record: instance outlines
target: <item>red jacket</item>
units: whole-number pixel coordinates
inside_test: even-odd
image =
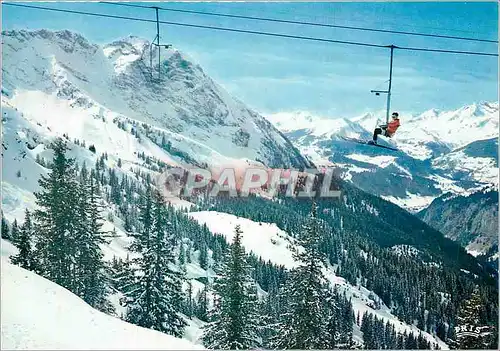
[[[388,123],[387,128],[387,134],[392,137],[392,136],[396,131],[400,125],[400,123],[399,119],[394,119],[394,120]]]

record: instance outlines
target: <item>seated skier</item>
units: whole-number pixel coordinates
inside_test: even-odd
[[[392,121],[390,122],[386,125],[381,125],[375,129],[373,136],[373,141],[369,142],[372,144],[376,144],[377,142],[378,135],[383,133],[384,136],[388,137],[392,137],[395,133],[399,126],[400,126],[399,115],[397,112],[393,112],[392,115]]]

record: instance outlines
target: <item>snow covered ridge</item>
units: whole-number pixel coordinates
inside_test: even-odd
[[[130,37],[102,46],[92,44],[81,35],[67,31],[54,32],[46,30],[28,31],[3,31],[3,70],[2,95],[8,99],[12,106],[25,114],[27,118],[66,133],[72,138],[81,134],[81,127],[63,131],[64,127],[53,124],[53,120],[60,113],[65,114],[65,122],[71,121],[79,115],[87,119],[96,118],[111,120],[139,133],[144,132],[146,137],[159,144],[163,135],[170,141],[171,155],[174,161],[192,164],[224,164],[243,159],[252,160],[271,167],[307,167],[310,163],[302,157],[288,140],[265,119],[232,97],[204,73],[201,67],[193,62],[184,54],[174,49],[162,50],[162,81],[150,81],[151,69],[149,65],[149,44],[144,40]]]
[[[432,164],[436,169],[440,169],[448,173],[452,178],[455,174],[465,174],[476,181],[498,187],[499,168],[498,167],[498,137],[488,139],[478,140],[465,146],[452,151],[442,156],[432,160]]]

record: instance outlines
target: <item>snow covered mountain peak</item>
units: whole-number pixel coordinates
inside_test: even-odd
[[[115,68],[115,72],[119,74],[124,72],[127,66],[141,58],[145,49],[149,44],[147,41],[136,37],[129,37],[122,40],[116,41],[110,44],[105,45],[103,48],[104,55],[113,62]]]
[[[5,37],[15,38],[22,42],[27,42],[39,39],[48,40],[58,45],[66,51],[71,52],[76,49],[97,50],[99,46],[91,43],[84,37],[81,34],[67,30],[52,31],[45,29],[41,29],[32,31],[21,29],[23,30],[14,30],[2,31],[2,36]]]
[[[401,132],[397,140],[415,138],[415,131],[422,132],[430,137],[437,138],[440,142],[448,144],[453,148],[464,146],[476,140],[486,139],[498,136],[499,116],[498,102],[494,103],[483,102],[462,107],[456,110],[446,111],[430,110],[406,120],[402,124]]]
[[[437,118],[440,112],[438,109],[433,108],[419,115],[418,114],[413,116],[412,115],[412,119],[428,120],[429,119]]]
[[[133,67],[138,68],[147,74],[152,70],[155,78],[160,77],[151,83],[165,83],[158,74],[158,59],[156,47],[153,47],[153,52],[151,52],[151,43],[145,39],[134,36],[130,36],[103,46],[103,51],[105,56],[114,62],[115,69],[116,73],[124,73],[127,67]],[[187,79],[187,76],[194,76],[202,80],[209,79],[198,64],[194,63],[187,55],[174,48],[170,47],[161,49],[161,62],[162,74],[165,79],[173,80],[180,80]],[[150,65],[151,53],[153,56],[153,68],[151,69]]]
[[[296,131],[301,130],[309,135],[320,136],[328,138],[336,136],[346,136],[357,137],[366,132],[359,124],[351,120],[343,118],[332,118],[316,116],[304,111],[300,111],[292,113],[283,112],[272,114],[267,116],[267,119],[274,124],[284,132]]]
[[[111,43],[104,45],[104,48],[118,48],[127,46],[131,46],[136,49],[134,50],[140,51],[144,50],[145,47],[150,45],[149,41],[143,38],[137,36],[129,35],[129,36],[116,40]]]
[[[493,113],[498,112],[499,106],[498,107],[498,102],[494,103],[487,102],[485,101],[480,101],[482,102],[471,104],[473,105],[465,106],[458,111],[460,111],[471,117],[480,117]]]
[[[125,123],[131,126],[139,122],[147,124],[147,133],[151,136],[153,129],[161,142],[163,134],[175,149],[176,156],[189,163],[204,164],[227,164],[234,160],[245,159],[257,161],[269,166],[290,166],[303,167],[309,165],[287,139],[266,120],[230,95],[203,72],[202,68],[176,49],[161,49],[161,73],[156,65],[150,66],[150,42],[136,37],[128,37],[103,46],[92,44],[81,35],[67,31],[52,32],[47,30],[29,31],[3,31],[3,74],[2,91],[11,106],[25,112],[30,111],[30,118],[52,124],[46,112],[57,110],[56,104],[67,103],[76,113],[111,120],[115,123]],[[157,50],[152,55],[157,58]]]

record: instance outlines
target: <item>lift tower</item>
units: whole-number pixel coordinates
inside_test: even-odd
[[[162,45],[165,49],[171,48],[173,46],[170,44],[160,44],[160,36],[159,7],[154,6],[150,8],[155,9],[156,17],[156,34],[155,38],[151,41],[150,48],[150,67],[151,79],[152,81],[156,80],[161,81],[161,49]],[[158,69],[158,76],[156,79],[154,76],[153,53],[153,48],[157,46],[158,52],[158,61],[157,65]]]
[[[394,50],[398,46],[391,45],[387,47],[390,48],[390,64],[389,81],[388,90],[371,90],[371,93],[375,93],[378,97],[381,93],[383,94],[387,94],[386,116],[386,126],[389,122],[390,108],[391,95],[392,81],[393,60],[393,56]]]

